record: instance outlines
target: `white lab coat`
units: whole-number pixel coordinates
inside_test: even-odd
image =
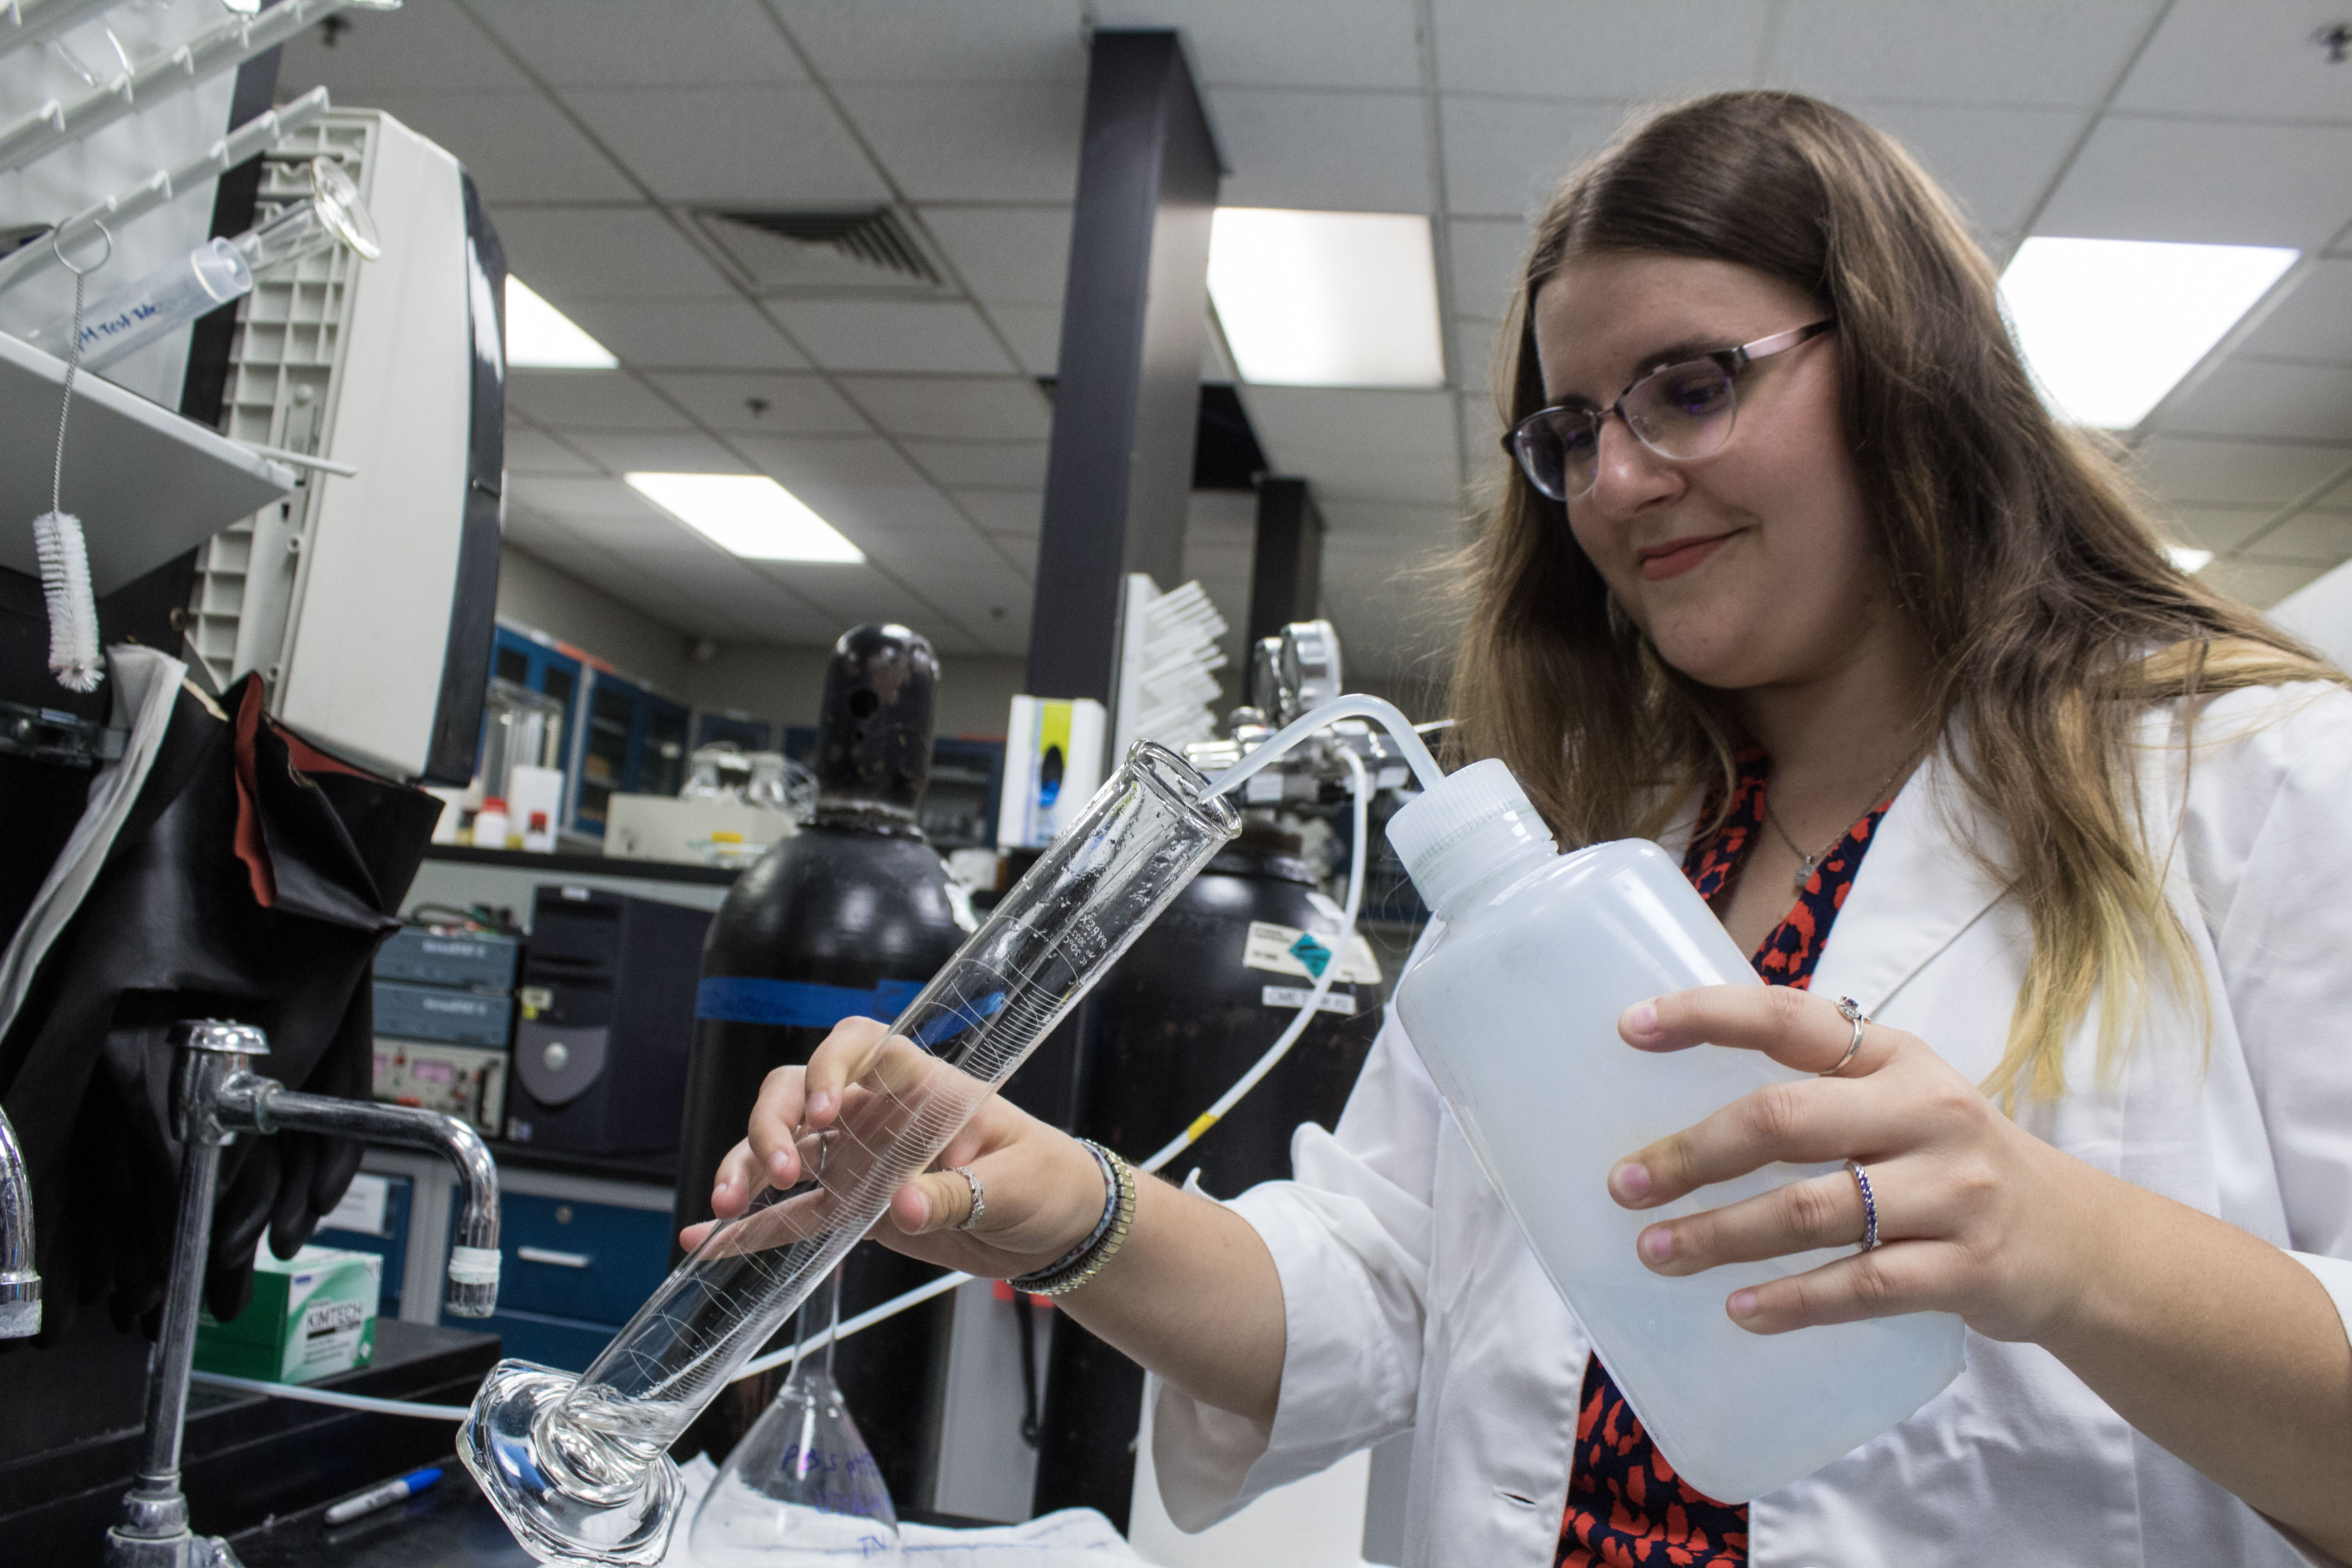
[[[1171,1518],[1200,1530],[1262,1493],[1400,1431],[1413,1432],[1405,1563],[1517,1568],[1549,1564],[1560,1526],[1589,1342],[1488,1186],[1391,1010],[1336,1132],[1303,1125],[1294,1142],[1295,1180],[1255,1187],[1233,1204],[1267,1240],[1283,1282],[1288,1338],[1277,1415],[1270,1429],[1163,1389],[1155,1410],[1154,1464]],[[2151,712],[2143,730],[2145,817],[2212,1001],[2150,994],[2118,1073],[2101,1079],[2094,1016],[2070,1040],[2065,1099],[2020,1111],[2021,1125],[2085,1163],[2229,1221],[2299,1256],[2352,1322],[2352,693],[2303,686],[2234,693],[2208,704],[2186,769],[2178,711]],[[1909,1420],[1831,1466],[1751,1505],[1751,1561],[1759,1568],[1925,1568],[1936,1564],[2198,1568],[2326,1561],[2293,1547],[2261,1516],[2130,1427],[2044,1350],[1969,1335],[1967,1372]],[[1998,1062],[2031,943],[2025,912],[1963,847],[2006,846],[1939,763],[1921,770],[1885,816],[1813,975],[1814,993],[1856,997],[1874,1018],[1925,1037],[1973,1082]]]

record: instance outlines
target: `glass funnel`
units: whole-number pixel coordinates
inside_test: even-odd
[[[458,1437],[458,1454],[526,1549],[541,1558],[630,1564],[657,1563],[677,1520],[682,1485],[667,1448],[885,1211],[898,1187],[930,1165],[955,1133],[1239,827],[1239,814],[1171,751],[1141,742],[1076,818],[892,1026],[892,1044],[845,1099],[836,1125],[803,1144],[804,1181],[786,1192],[765,1192],[748,1213],[714,1229],[578,1379],[520,1361],[503,1361],[486,1382]]]
[[[848,1559],[870,1565],[898,1563],[898,1530],[887,1488],[832,1376],[834,1339],[838,1330],[843,1269],[837,1265],[822,1290],[810,1296],[801,1308],[794,1362],[784,1385],[765,1413],[729,1455],[698,1508],[690,1533],[691,1559],[702,1568],[795,1568]],[[830,1332],[821,1353],[800,1351],[829,1326]]]

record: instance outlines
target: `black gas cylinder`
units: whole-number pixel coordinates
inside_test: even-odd
[[[803,1062],[843,1016],[894,1017],[964,940],[942,863],[917,826],[916,811],[929,772],[937,661],[928,640],[900,625],[867,625],[843,635],[827,667],[817,756],[818,800],[812,822],[776,843],[737,879],[711,924],[704,952],[681,1139],[675,1215],[679,1227],[709,1218],[709,1191],[719,1160],[741,1137],[761,1083],[773,1068]],[[899,1508],[927,1504],[935,1407],[943,1384],[951,1296],[908,1311],[840,1345],[834,1373]],[[845,1267],[843,1311],[848,1317],[933,1278],[938,1271],[867,1243],[852,1252]],[[689,1431],[677,1451],[723,1457],[760,1414],[777,1385],[773,1375],[735,1384]]]
[[[1147,1158],[1183,1131],[1264,1054],[1291,1020],[1312,979],[1266,967],[1302,933],[1328,926],[1297,836],[1253,819],[1140,937],[1082,1005],[1076,1130],[1134,1161]],[[1289,1148],[1294,1130],[1308,1120],[1334,1128],[1379,1026],[1383,986],[1337,981],[1328,995],[1354,1007],[1352,1015],[1323,1012],[1280,1064],[1163,1173],[1178,1182],[1197,1166],[1202,1188],[1221,1199],[1291,1173]],[[1055,1314],[1041,1422],[1034,1510],[1093,1506],[1127,1529],[1144,1375],[1137,1366],[1064,1315]]]

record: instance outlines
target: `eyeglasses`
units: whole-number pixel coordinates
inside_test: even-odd
[[[1752,362],[1781,353],[1833,329],[1835,321],[1825,320],[1695,359],[1661,367],[1635,380],[1605,409],[1556,405],[1530,415],[1502,438],[1502,444],[1541,493],[1561,502],[1589,494],[1597,481],[1601,429],[1613,413],[1648,449],[1674,461],[1694,460],[1719,451],[1730,438],[1737,411],[1736,380]]]

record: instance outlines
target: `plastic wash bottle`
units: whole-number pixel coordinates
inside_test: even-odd
[[[1649,841],[1613,841],[1563,857],[1506,765],[1490,759],[1461,769],[1394,816],[1388,837],[1441,926],[1397,984],[1397,1013],[1492,1184],[1664,1457],[1696,1489],[1722,1502],[1748,1501],[1816,1470],[1906,1418],[1961,1372],[1963,1325],[1955,1315],[1924,1313],[1758,1336],[1735,1325],[1723,1304],[1733,1289],[1852,1256],[1852,1247],[1829,1248],[1675,1279],[1652,1273],[1636,1257],[1638,1232],[1662,1218],[1718,1207],[1840,1166],[1773,1165],[1654,1210],[1621,1209],[1605,1184],[1616,1161],[1771,1082],[1804,1077],[1753,1051],[1704,1046],[1664,1055],[1637,1051],[1618,1037],[1615,1020],[1633,1003],[1688,986],[1759,983],[1746,959],[1671,859]]]

